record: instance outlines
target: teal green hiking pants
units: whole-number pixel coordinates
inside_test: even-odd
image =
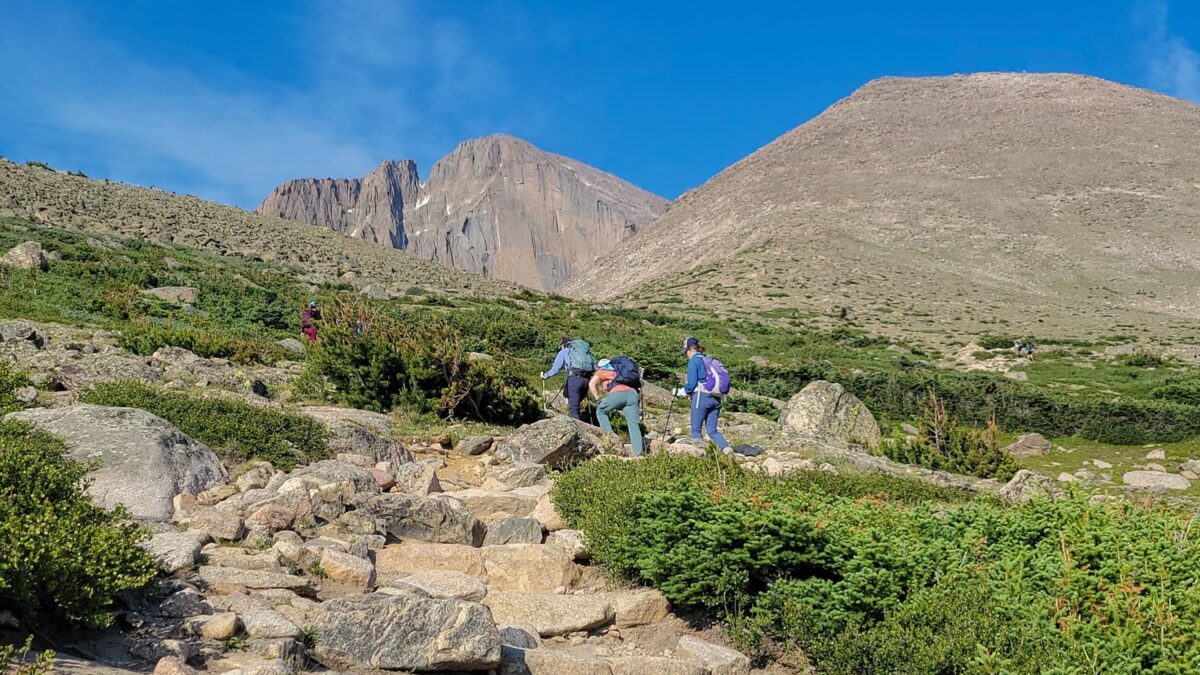
[[[643,440],[639,424],[640,412],[639,397],[637,391],[621,391],[609,394],[600,401],[597,410],[597,416],[600,427],[608,431],[613,431],[609,417],[610,413],[623,410],[629,431],[634,456],[640,456],[643,452]]]

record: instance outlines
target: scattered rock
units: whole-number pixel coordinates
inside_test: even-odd
[[[140,295],[151,297],[170,303],[180,305],[192,305],[199,301],[199,289],[192,287],[160,287],[140,291]]]
[[[1186,469],[1180,471],[1180,475],[1190,480],[1197,480],[1200,476],[1194,472]]]
[[[189,531],[203,533],[214,540],[235,541],[240,540],[246,532],[243,519],[235,513],[215,508],[197,508],[187,519]]]
[[[1057,481],[1063,483],[1067,483],[1075,481],[1079,479],[1074,475],[1070,473],[1065,472],[1061,472],[1057,477]]]
[[[748,657],[732,649],[711,643],[692,636],[682,636],[679,641],[674,653],[679,657],[698,661],[704,665],[710,675],[749,675],[751,663]]]
[[[356,671],[381,669],[390,670],[480,670],[499,667],[501,648],[499,634],[488,611],[483,605],[455,600],[434,600],[412,595],[389,596],[377,593],[365,596],[328,600],[312,616],[311,626],[318,639],[312,650],[312,656],[326,667]]]
[[[908,435],[916,436],[920,434],[920,432],[918,428],[911,424],[906,422],[901,424],[900,428],[902,432]]]
[[[624,444],[617,435],[566,417],[555,417],[521,427],[499,444],[495,454],[501,461],[545,464],[555,469],[564,470],[580,462],[602,454],[619,455],[624,454]]]
[[[1168,473],[1161,471],[1130,471],[1122,474],[1122,481],[1127,485],[1139,488],[1163,488],[1173,490],[1187,490],[1191,485],[1190,481],[1181,475]]]
[[[437,467],[430,462],[412,462],[389,468],[395,483],[391,491],[420,496],[426,496],[443,491],[436,472]]]
[[[537,504],[530,516],[540,521],[547,532],[554,532],[566,528],[566,524],[556,509],[548,493],[539,497]]]
[[[298,638],[302,637],[302,632],[296,625],[274,610],[251,610],[240,615],[247,637],[258,639]]]
[[[1092,463],[1096,468],[1103,469],[1111,469],[1113,465],[1109,462],[1097,459],[1093,459]]]
[[[1015,458],[1025,458],[1043,455],[1051,451],[1052,445],[1045,437],[1037,433],[1031,433],[1019,436],[1015,442],[1003,448],[1004,452]]]
[[[460,503],[476,517],[483,521],[488,522],[504,516],[525,516],[530,514],[537,505],[538,497],[515,491],[498,491],[473,488],[439,495],[438,499],[448,501],[452,500]]]
[[[98,504],[106,508],[122,504],[137,518],[166,521],[173,515],[173,498],[183,492],[197,494],[227,481],[227,474],[217,456],[203,444],[192,439],[164,420],[142,410],[80,404],[63,408],[35,409],[12,413],[5,418],[22,421],[62,439],[73,458],[85,462],[99,462],[98,468],[89,473],[89,492]]]
[[[201,544],[195,537],[183,532],[172,532],[168,531],[155,534],[140,544],[154,559],[164,573],[171,574],[194,567],[199,558],[201,550]]]
[[[500,675],[612,675],[612,671],[607,661],[598,657],[559,650],[543,649],[522,649],[514,646],[503,648],[503,662],[500,668]]]
[[[482,549],[460,544],[437,544],[411,540],[387,546],[375,553],[375,561],[379,584],[391,583],[395,580],[403,579],[407,574],[425,571],[455,571],[478,578],[484,578],[487,574],[483,561]]]
[[[233,612],[222,612],[204,618],[198,628],[198,633],[204,638],[218,641],[227,639],[237,634],[241,624],[239,617]]]
[[[1153,463],[1147,463],[1144,468],[1151,471],[1164,472],[1167,470],[1162,464],[1151,462]]]
[[[376,572],[375,567],[369,560],[330,548],[325,548],[321,553],[320,562],[321,568],[329,579],[339,582],[353,585],[359,588],[366,590],[373,588],[376,582]]]
[[[638,590],[614,592],[607,594],[615,610],[615,623],[620,628],[632,627],[651,624],[665,619],[670,614],[670,606],[667,600],[660,591],[653,589],[638,589]]]
[[[511,490],[539,485],[546,483],[547,479],[544,465],[539,464],[518,462],[504,468],[487,478],[482,487],[486,490]]]
[[[562,529],[551,533],[546,540],[548,544],[559,546],[570,553],[575,560],[586,560],[591,558],[591,554],[587,547],[585,535],[581,531],[572,529]]]
[[[500,625],[498,629],[500,636],[502,645],[524,649],[535,649],[541,647],[541,641],[535,630],[531,627],[507,625]]]
[[[579,567],[574,564],[572,556],[560,547],[534,544],[513,544],[501,546],[491,546],[481,549],[489,587],[493,590],[531,592],[552,592],[571,588],[579,578]]]
[[[1180,469],[1190,471],[1196,473],[1200,473],[1200,460],[1194,459],[1189,459],[1184,462],[1180,464]]]
[[[492,447],[494,443],[494,439],[490,436],[468,436],[463,438],[454,446],[453,451],[456,455],[470,456],[475,456],[483,454],[489,451]]]
[[[1166,458],[1165,450],[1160,448],[1149,451],[1145,456],[1145,459],[1150,460],[1165,460]]]
[[[165,656],[159,659],[153,671],[153,675],[194,675],[198,672],[185,664],[184,660],[176,656]]]
[[[559,595],[551,593],[530,593],[494,591],[489,592],[484,602],[489,607],[496,622],[531,626],[542,638],[593,629],[611,623],[615,615],[615,611],[608,599],[601,595]]]
[[[302,342],[295,338],[285,338],[277,341],[278,346],[290,354],[297,355],[302,355],[305,351],[305,347]]]
[[[529,517],[518,517],[514,516],[495,521],[488,525],[486,534],[482,543],[483,546],[490,546],[510,544],[542,544],[543,532],[542,524],[536,519]]]
[[[880,433],[878,424],[868,408],[852,394],[846,391],[842,385],[819,380],[812,382],[789,400],[780,417],[780,422],[785,432],[802,439],[843,448],[852,443],[859,443],[875,449],[880,443]]]
[[[1065,494],[1061,488],[1052,480],[1046,476],[1029,470],[1021,469],[1014,476],[1000,491],[1000,498],[1013,503],[1023,502],[1036,498],[1057,499]]]
[[[412,574],[395,583],[395,587],[410,586],[435,599],[453,599],[474,602],[481,602],[489,590],[481,579],[460,572],[441,570],[428,570]]]
[[[392,439],[391,423],[386,415],[368,411],[344,408],[312,406],[301,408],[301,412],[322,422],[332,434],[329,444],[332,453],[346,452],[370,456],[379,461],[392,461],[397,465],[413,461],[413,455],[403,444]]]
[[[607,659],[613,675],[706,675],[707,671],[699,661],[686,661],[668,657],[658,656],[621,656]]]
[[[48,269],[48,261],[39,242],[29,241],[18,245],[7,251],[0,259],[0,265],[16,269],[35,270],[43,271]]]
[[[315,590],[313,582],[302,577],[276,572],[249,570],[211,566],[200,566],[199,571],[199,578],[210,586],[240,587],[253,590],[272,589],[288,589],[302,594],[311,592]]]
[[[356,497],[353,502],[356,509],[374,520],[379,533],[402,539],[415,539],[435,543],[456,543],[477,546],[481,545],[486,530],[483,524],[460,503],[454,501],[396,493],[382,494]]]

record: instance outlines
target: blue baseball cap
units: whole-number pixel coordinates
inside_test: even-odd
[[[700,343],[698,339],[694,337],[687,337],[685,341],[684,348],[680,350],[680,354],[686,354],[688,350],[692,348],[699,347]]]
[[[612,369],[611,363],[610,359],[605,358],[600,360],[597,365],[599,369]]]

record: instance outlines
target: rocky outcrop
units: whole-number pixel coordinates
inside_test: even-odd
[[[385,162],[361,179],[296,179],[281,185],[259,205],[256,212],[326,227],[354,237],[406,250],[417,256],[468,271],[543,289],[552,289],[663,212],[666,202],[609,174],[570,159],[545,152],[517,138],[499,135],[466,141],[434,165],[427,180],[420,181],[413,161]]]
[[[813,381],[789,400],[780,417],[780,422],[785,432],[800,439],[833,446],[844,447],[850,444],[861,444],[873,448],[880,444],[880,433],[878,425],[870,410],[856,397],[839,384],[822,381]]]
[[[83,462],[98,462],[98,467],[88,475],[92,482],[88,489],[97,503],[107,508],[123,504],[134,517],[152,520],[169,520],[173,513],[173,497],[182,492],[196,494],[226,482],[228,477],[219,460],[207,446],[189,437],[164,420],[147,412],[131,408],[114,408],[92,405],[75,405],[64,408],[29,410],[10,414],[6,418],[25,422],[62,439],[72,457]]]
[[[312,652],[313,657],[327,667],[360,672],[366,670],[486,670],[499,666],[501,645],[498,632],[486,607],[480,604],[455,600],[438,600],[411,595],[370,594],[362,597],[338,599],[324,602],[312,620],[311,628],[319,638]]]
[[[499,443],[495,454],[496,458],[504,461],[543,464],[558,469],[565,469],[584,460],[603,454],[623,454],[623,444],[616,435],[584,423],[564,417],[555,417],[522,427]]]
[[[1020,435],[1015,442],[1003,448],[1003,451],[1014,458],[1025,458],[1043,455],[1051,451],[1052,445],[1043,435],[1036,433]]]
[[[1014,476],[999,492],[999,496],[1006,501],[1013,503],[1018,503],[1037,498],[1050,499],[1057,499],[1066,493],[1053,480],[1046,476],[1029,470],[1021,469]]]
[[[0,257],[0,266],[26,270],[44,270],[48,268],[48,263],[40,243],[30,241],[17,245]]]

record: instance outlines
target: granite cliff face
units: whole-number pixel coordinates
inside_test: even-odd
[[[421,258],[437,261],[457,268],[542,289],[554,289],[663,212],[666,201],[602,171],[573,160],[541,150],[517,138],[500,135],[466,141],[434,165],[427,180],[420,181],[414,161],[386,162],[361,179],[296,179],[279,186],[256,210],[260,213],[327,227],[351,236],[408,251]]]

